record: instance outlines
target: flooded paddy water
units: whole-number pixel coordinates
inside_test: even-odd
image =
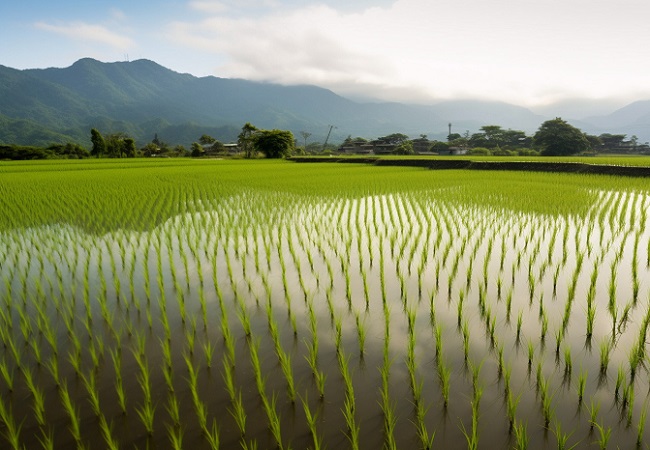
[[[511,208],[505,198],[468,200],[449,191],[462,188],[437,185],[428,189],[348,195],[317,195],[249,188],[230,189],[228,195],[186,199],[185,213],[171,216],[149,230],[119,229],[97,234],[63,222],[0,231],[0,338],[0,418],[5,444],[32,449],[51,443],[57,448],[392,448],[564,448],[646,447],[645,420],[650,388],[646,345],[650,315],[650,231],[647,227],[648,193],[607,189],[589,191],[590,204],[580,214],[546,213]]]

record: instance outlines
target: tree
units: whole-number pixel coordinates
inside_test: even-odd
[[[204,152],[203,146],[199,143],[198,142],[194,142],[191,146],[191,156],[194,157],[198,157],[203,156]]]
[[[396,145],[396,146],[406,141],[410,138],[406,135],[401,133],[395,133],[376,139],[378,140],[388,144]]]
[[[106,143],[103,137],[97,129],[93,128],[91,130],[91,141],[93,146],[91,151],[91,155],[97,157],[101,157],[106,151]]]
[[[543,123],[535,134],[533,139],[535,146],[540,147],[542,155],[558,155],[562,156],[580,153],[590,149],[589,142],[583,132],[560,118],[556,118]]]
[[[252,158],[254,154],[255,148],[255,144],[254,140],[256,133],[258,130],[255,126],[248,122],[242,127],[242,129],[238,137],[238,144],[240,148],[244,153],[245,158]]]
[[[136,156],[136,147],[134,139],[129,137],[130,138],[125,138],[123,142],[123,153],[124,153],[126,157],[131,157],[131,158]]]
[[[415,153],[414,148],[413,142],[411,141],[406,141],[397,145],[393,151],[393,154],[404,155],[411,155]]]
[[[216,141],[216,139],[208,135],[204,134],[199,138],[199,143],[205,146],[211,145],[215,143]]]
[[[275,130],[264,130],[260,131],[254,135],[254,145],[255,149],[263,153],[268,158],[279,158],[287,156],[291,153],[294,147],[294,135],[289,131],[273,129]]]

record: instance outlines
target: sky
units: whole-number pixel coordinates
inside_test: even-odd
[[[425,103],[462,98],[497,100],[540,109],[554,103],[580,99],[584,105],[599,102],[621,104],[650,98],[650,3],[646,0],[187,0],[138,1],[68,0],[1,0],[0,13],[0,65],[21,69],[69,66],[80,58],[89,57],[105,62],[150,59],[177,72],[293,84],[316,84],[350,98]]]

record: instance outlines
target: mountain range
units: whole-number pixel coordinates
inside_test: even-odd
[[[331,128],[330,142],[340,142],[348,136],[374,138],[393,133],[403,133],[413,137],[426,133],[430,139],[445,139],[451,124],[453,133],[476,132],[482,125],[494,125],[533,133],[545,120],[555,117],[535,113],[526,108],[501,102],[468,100],[446,101],[428,105],[376,102],[356,102],[319,87],[308,85],[292,86],[214,77],[199,77],[175,72],[148,60],[108,63],[85,58],[66,68],[16,70],[0,65],[0,143],[28,145],[74,142],[90,147],[90,128],[96,128],[104,134],[122,132],[135,138],[139,147],[156,137],[172,145],[189,145],[205,133],[225,142],[235,141],[243,123],[250,122],[260,128],[291,130],[302,143],[301,132],[309,133],[308,142],[323,142]],[[641,143],[650,140],[650,100],[636,102],[605,115],[564,118],[590,134],[613,133],[636,135]]]

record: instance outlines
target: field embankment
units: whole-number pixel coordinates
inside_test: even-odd
[[[522,161],[487,161],[464,159],[406,158],[402,159],[371,157],[352,158],[344,157],[335,158],[311,157],[293,157],[290,161],[301,162],[325,162],[371,164],[379,166],[398,166],[421,167],[437,170],[459,169],[476,170],[523,171],[562,173],[576,173],[639,177],[650,177],[650,166],[620,164],[596,164],[573,161],[532,161],[528,160]]]

